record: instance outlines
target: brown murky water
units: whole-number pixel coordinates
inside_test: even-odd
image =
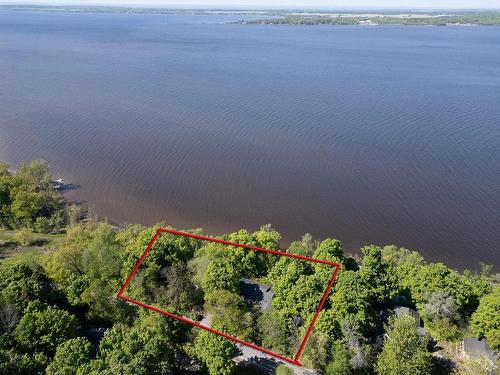
[[[152,223],[164,220],[179,228],[203,227],[209,235],[242,228],[254,229],[269,222],[283,233],[285,241],[299,239],[305,231],[320,239],[329,236],[342,240],[351,252],[364,243],[395,244],[420,251],[430,260],[441,260],[455,267],[476,267],[479,261],[499,265],[500,213],[500,28],[338,27],[282,27],[221,24],[228,18],[215,17],[1,12],[0,20],[0,158],[11,163],[34,158],[49,159],[55,174],[81,187],[68,193],[68,198],[87,202],[112,221]]]

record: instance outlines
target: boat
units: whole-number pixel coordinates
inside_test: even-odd
[[[60,179],[58,179],[54,181],[54,185],[53,185],[55,189],[60,190],[62,190],[64,186],[64,181],[61,177]]]

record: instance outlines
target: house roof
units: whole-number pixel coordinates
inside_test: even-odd
[[[260,305],[262,310],[266,310],[271,304],[274,293],[269,285],[262,284],[249,279],[241,279],[239,284],[239,288],[242,295],[249,306],[256,304]]]
[[[407,307],[397,306],[394,310],[394,311],[397,316],[401,316],[406,315],[413,316],[416,320],[419,325],[420,320],[420,316],[418,312],[417,311]]]
[[[463,342],[464,351],[469,354],[483,354],[489,356],[492,354],[492,350],[489,347],[485,339],[478,340],[477,338],[465,338]]]

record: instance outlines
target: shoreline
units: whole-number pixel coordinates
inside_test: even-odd
[[[337,25],[393,25],[404,26],[408,25],[419,26],[500,26],[500,9],[400,9],[396,8],[387,10],[366,8],[362,9],[329,10],[315,9],[257,9],[191,8],[157,7],[151,6],[140,7],[112,5],[72,5],[0,4],[0,10],[20,12],[33,12],[87,14],[116,14],[161,15],[217,16],[248,16],[261,18],[245,19],[226,22],[222,24],[276,24],[299,25],[318,25],[322,24]]]

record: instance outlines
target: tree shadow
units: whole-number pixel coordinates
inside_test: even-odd
[[[41,238],[36,238],[31,241],[30,242],[30,246],[42,246],[46,245],[49,241],[45,239]]]
[[[240,366],[247,369],[254,369],[256,374],[275,374],[276,370],[280,363],[273,359],[267,358],[256,357],[252,357],[248,359],[239,363],[239,367]]]
[[[259,285],[258,284],[249,282],[245,280],[241,280],[239,284],[239,288],[241,293],[244,298],[247,305],[251,307],[256,304],[259,304],[263,299],[264,295]]]
[[[447,358],[435,356],[432,356],[431,361],[432,367],[431,365],[431,370],[430,374],[433,375],[448,375],[454,373],[454,371],[455,365],[453,361]]]

